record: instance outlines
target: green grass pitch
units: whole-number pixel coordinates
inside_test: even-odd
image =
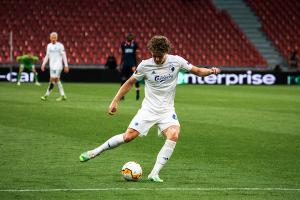
[[[283,86],[202,86],[182,85],[178,86],[175,102],[177,114],[181,124],[181,134],[173,155],[159,175],[166,181],[161,184],[149,182],[146,178],[152,167],[159,151],[164,142],[163,138],[158,137],[155,125],[150,131],[147,137],[137,139],[116,149],[109,151],[86,163],[80,163],[78,157],[83,152],[99,145],[111,136],[124,132],[133,116],[141,105],[141,101],[135,101],[134,88],[120,104],[118,112],[115,116],[108,116],[107,109],[118,88],[119,84],[83,84],[65,83],[64,87],[69,100],[65,102],[55,102],[58,92],[56,87],[47,102],[42,102],[40,98],[45,92],[47,84],[43,83],[41,87],[30,84],[17,85],[9,83],[0,83],[0,199],[173,199],[226,199],[230,200],[251,199],[271,200],[284,199],[300,199],[300,88]],[[122,166],[126,161],[137,161],[143,168],[143,176],[140,182],[125,182],[119,173]]]

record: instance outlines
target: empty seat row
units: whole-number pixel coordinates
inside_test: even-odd
[[[273,42],[282,55],[287,59],[289,59],[291,53],[296,50],[299,50],[300,44],[300,32],[299,28],[300,24],[300,12],[299,14],[300,6],[300,2],[297,0],[290,0],[286,1],[278,0],[266,0],[262,1],[258,0],[247,0],[247,2],[250,6],[260,18],[262,22],[262,29],[266,34]]]
[[[8,0],[1,0],[0,6],[2,12],[0,28],[1,32],[0,42],[2,45],[6,41],[10,31],[14,32],[14,57],[30,51],[38,55],[41,60],[44,55],[50,32],[54,31],[58,32],[60,41],[64,44],[71,64],[104,64],[107,56],[113,51],[119,63],[121,58],[119,51],[120,43],[124,40],[126,32],[132,32],[136,34],[141,58],[144,59],[150,57],[146,46],[149,39],[153,36],[158,34],[167,36],[173,44],[173,49],[171,53],[178,54],[186,58],[192,63],[196,65],[237,66],[267,66],[266,62],[247,38],[229,16],[226,12],[217,10],[210,0],[195,1],[181,0],[170,1],[166,0],[107,0],[69,1],[53,0],[49,1],[43,0],[12,1]],[[5,44],[5,50],[0,51],[0,56],[3,62],[8,59],[9,44]]]

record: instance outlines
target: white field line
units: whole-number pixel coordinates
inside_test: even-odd
[[[300,188],[63,188],[59,189],[0,189],[0,192],[61,192],[80,191],[80,192],[87,191],[296,191],[300,192]]]

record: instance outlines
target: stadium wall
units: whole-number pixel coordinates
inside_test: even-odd
[[[178,80],[178,84],[195,84],[218,85],[275,85],[279,84],[284,85],[300,85],[300,72],[265,71],[248,70],[240,71],[236,71],[224,71],[220,74],[216,75],[212,75],[205,77],[198,77],[190,73],[180,72]],[[77,68],[72,68],[68,74],[62,73],[62,80],[66,82],[86,82],[90,83],[92,82],[107,83],[120,82],[120,74],[115,70],[110,70],[103,68],[93,68],[89,69]],[[11,72],[9,68],[5,68],[1,67],[0,70],[0,81],[5,82],[9,81],[14,82],[18,81],[17,80],[18,67],[13,67]],[[21,78],[21,82],[33,82],[33,73],[27,72],[23,72]],[[39,80],[42,82],[47,82],[49,79],[49,71],[43,72],[42,73],[39,68],[37,70],[39,74]]]

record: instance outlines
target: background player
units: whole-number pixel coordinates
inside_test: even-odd
[[[38,57],[37,56],[33,56],[33,54],[29,53],[31,54],[26,54],[17,57],[17,62],[21,63],[20,64],[19,71],[17,79],[17,85],[21,85],[20,80],[21,75],[24,70],[24,69],[28,69],[28,70],[33,72],[34,74],[34,80],[36,85],[40,86],[40,83],[38,81],[38,74],[35,68],[35,67],[34,63],[38,61]]]
[[[135,70],[137,65],[137,58],[138,44],[134,41],[135,37],[135,35],[131,33],[128,33],[126,36],[126,41],[122,42],[121,47],[122,54],[121,65],[120,64],[121,70],[120,68],[121,74],[121,85],[122,85],[130,78],[132,74]],[[139,100],[140,96],[140,89],[139,82],[137,82],[135,83],[136,91],[136,100]],[[121,98],[124,99],[124,97]]]
[[[66,54],[65,51],[63,44],[57,41],[58,39],[58,35],[55,31],[50,34],[50,41],[52,42],[47,45],[47,51],[41,69],[43,71],[45,71],[45,66],[49,59],[50,73],[50,77],[49,86],[44,96],[41,97],[41,100],[45,101],[50,94],[53,89],[55,84],[57,84],[59,91],[61,96],[55,100],[59,101],[66,100],[67,98],[64,92],[64,90],[62,84],[60,80],[60,75],[63,68],[65,73],[68,73],[69,71]],[[64,62],[64,68],[63,67],[63,63],[61,62]]]
[[[125,133],[119,134],[114,136],[97,148],[93,150],[80,154],[80,161],[87,161],[104,152],[105,150],[112,149],[124,143],[130,142],[138,136],[146,136],[150,128],[155,124],[157,124],[159,129],[159,135],[162,134],[166,140],[162,148],[158,154],[154,167],[148,177],[149,180],[157,182],[164,182],[158,175],[162,168],[170,158],[176,145],[180,130],[180,125],[175,111],[174,104],[175,91],[177,83],[178,75],[180,69],[187,70],[198,76],[207,76],[211,74],[217,74],[221,71],[217,68],[213,68],[209,69],[196,67],[192,65],[180,56],[169,55],[168,52],[170,51],[171,45],[168,39],[163,36],[155,36],[148,42],[148,48],[152,54],[152,58],[142,61],[135,72],[121,87],[111,103],[108,110],[109,114],[113,114],[117,111],[118,105],[121,99],[131,88],[136,81],[144,79],[145,81],[145,96],[141,108],[134,117]]]

